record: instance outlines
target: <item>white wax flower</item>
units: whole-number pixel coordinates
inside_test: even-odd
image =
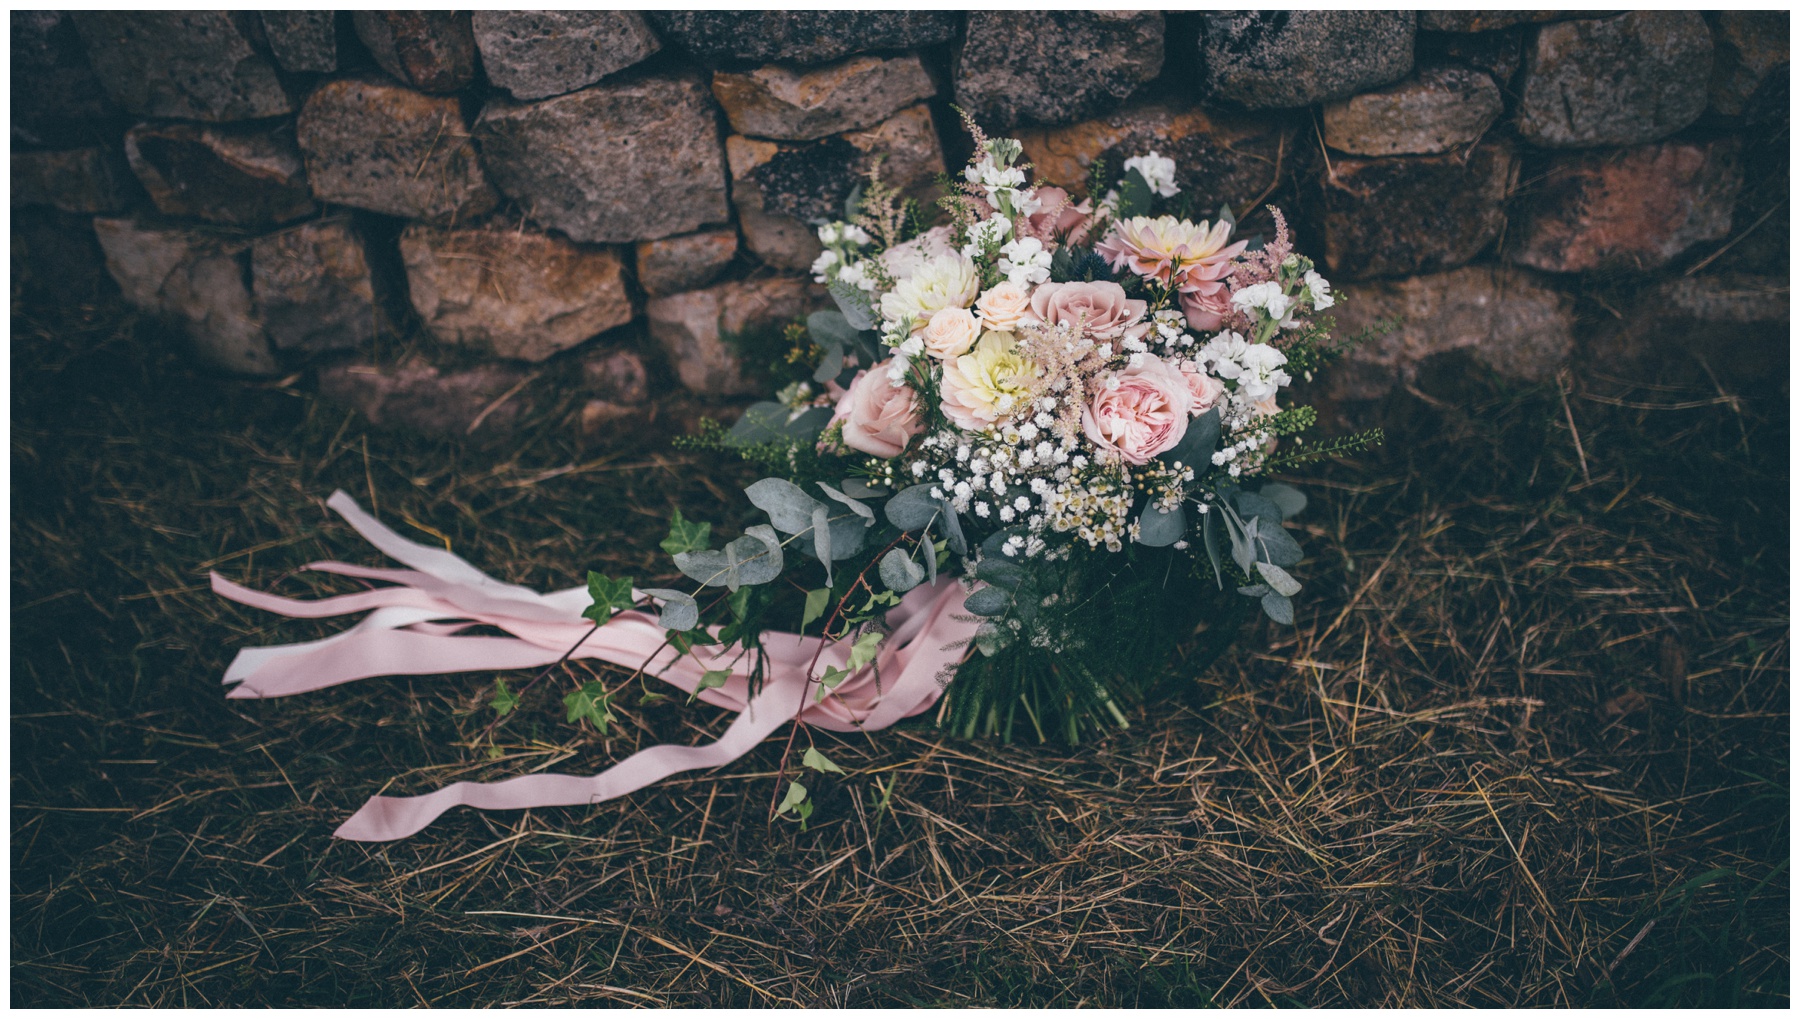
[[[1275,394],[1276,390],[1291,383],[1291,376],[1280,368],[1288,362],[1285,355],[1273,347],[1266,344],[1249,344],[1237,360],[1242,369],[1238,379],[1237,395],[1248,400],[1260,402]]]

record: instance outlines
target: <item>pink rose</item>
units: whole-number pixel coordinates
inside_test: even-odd
[[[1141,465],[1178,444],[1185,435],[1194,398],[1188,382],[1178,370],[1153,356],[1145,356],[1137,367],[1124,369],[1112,377],[1116,384],[1099,387],[1084,408],[1082,418],[1084,434],[1102,450],[1115,452],[1128,464]]]
[[[1233,308],[1230,302],[1230,292],[1225,284],[1217,282],[1208,283],[1196,282],[1192,290],[1183,289],[1179,294],[1180,306],[1190,327],[1199,331],[1208,332],[1220,329],[1226,318],[1232,314]]]
[[[1085,335],[1103,342],[1115,341],[1124,336],[1140,336],[1148,327],[1141,322],[1146,309],[1146,302],[1127,298],[1121,285],[1110,282],[1041,283],[1032,294],[1031,303],[1033,314],[1042,322],[1053,325],[1083,323]]]
[[[1026,217],[1027,229],[1035,236],[1055,238],[1059,240],[1076,236],[1088,220],[1091,209],[1089,203],[1085,201],[1077,205],[1063,189],[1052,186],[1036,188],[1036,196],[1040,204],[1038,211]]]
[[[1188,360],[1180,363],[1179,370],[1193,398],[1190,414],[1197,417],[1217,405],[1224,392],[1224,388],[1221,381],[1206,373],[1202,365],[1196,361]]]
[[[858,373],[836,407],[833,421],[841,421],[844,444],[855,450],[881,458],[897,457],[924,427],[914,392],[907,386],[894,384],[889,377],[890,360]]]

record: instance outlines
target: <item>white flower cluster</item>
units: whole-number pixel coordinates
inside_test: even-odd
[[[1142,176],[1153,193],[1164,198],[1172,197],[1181,190],[1175,182],[1176,165],[1173,159],[1160,156],[1156,151],[1152,150],[1148,154],[1128,159],[1123,163],[1123,170],[1128,173],[1135,170]]]
[[[1234,331],[1224,331],[1206,343],[1198,353],[1209,371],[1220,378],[1237,381],[1236,396],[1252,403],[1260,403],[1274,396],[1278,389],[1291,383],[1292,377],[1280,368],[1287,363],[1286,355],[1268,344],[1247,342],[1244,337]]]
[[[871,236],[859,226],[845,222],[832,222],[820,226],[816,232],[825,249],[811,266],[814,281],[823,284],[839,283],[868,292],[874,292],[878,282],[867,273],[861,249],[873,242]]]

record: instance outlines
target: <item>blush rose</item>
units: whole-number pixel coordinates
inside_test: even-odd
[[[1113,452],[1130,465],[1141,465],[1178,444],[1185,435],[1194,397],[1184,374],[1156,357],[1145,357],[1138,366],[1123,370],[1112,377],[1112,382],[1094,392],[1082,413],[1083,432],[1100,449]]]
[[[924,427],[915,392],[907,386],[894,384],[889,375],[890,361],[886,361],[856,375],[835,409],[834,421],[842,423],[843,443],[851,449],[885,459],[897,457]]]

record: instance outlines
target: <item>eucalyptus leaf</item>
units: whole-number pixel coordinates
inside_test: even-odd
[[[920,541],[925,554],[924,558],[927,576],[926,583],[933,586],[937,584],[938,570],[938,551],[935,544],[931,539],[931,529],[929,525],[920,534]]]
[[[897,547],[888,551],[880,561],[879,571],[882,581],[889,589],[898,593],[905,593],[918,586],[924,579],[924,568],[913,560],[903,549]]]
[[[1003,615],[1013,600],[1012,594],[1004,589],[989,585],[976,590],[965,599],[964,608],[972,614],[990,617]]]
[[[1270,523],[1259,518],[1256,534],[1258,548],[1262,551],[1264,559],[1276,566],[1289,567],[1299,564],[1304,558],[1304,553],[1301,547],[1286,529],[1277,524]]]
[[[831,408],[812,407],[795,414],[781,404],[767,401],[753,404],[727,433],[725,441],[734,448],[776,442],[793,442],[804,443],[814,441],[829,422],[832,415]]]
[[[832,579],[830,565],[832,561],[832,530],[829,517],[829,510],[823,504],[816,505],[812,513],[811,528],[815,552],[819,560],[825,566],[827,587],[831,585]]]
[[[678,553],[673,557],[677,567],[684,575],[709,587],[727,586],[727,575],[733,571],[728,556],[724,551],[701,550],[693,552]]]
[[[1283,625],[1294,625],[1293,605],[1290,598],[1271,591],[1262,597],[1261,602],[1264,612],[1274,621]]]
[[[752,503],[767,514],[776,529],[787,534],[800,534],[813,526],[815,510],[824,509],[823,505],[792,483],[781,478],[764,478],[747,487],[744,491]]]
[[[727,585],[734,591],[741,586],[751,586],[771,582],[779,576],[784,565],[780,539],[769,525],[756,525],[746,529],[745,534],[727,545],[724,551],[733,568],[730,576],[735,580]]]
[[[1258,584],[1237,587],[1237,592],[1241,595],[1254,598],[1260,598],[1271,591],[1267,584]]]
[[[956,556],[966,556],[968,552],[968,545],[961,527],[957,512],[947,499],[940,499],[940,504],[943,514],[941,518],[948,547]]]
[[[828,497],[847,506],[866,521],[864,526],[873,526],[876,520],[873,509],[865,504],[824,482],[817,482],[818,486]]]
[[[1118,219],[1122,221],[1135,217],[1149,215],[1153,194],[1144,176],[1137,169],[1132,169],[1126,174],[1119,187]]]
[[[862,478],[851,477],[843,480],[839,486],[842,492],[851,497],[859,500],[884,498],[892,494],[892,489],[873,484]]]
[[[1256,568],[1271,589],[1282,596],[1291,597],[1301,591],[1301,586],[1285,569],[1267,562],[1257,562]]]
[[[860,330],[874,329],[877,324],[871,297],[868,293],[840,282],[834,282],[829,285],[828,290],[842,315],[853,329]]]
[[[917,531],[925,527],[942,512],[940,501],[930,495],[932,484],[920,484],[903,489],[890,498],[884,508],[885,515],[892,525],[904,532]]]
[[[684,631],[694,628],[699,623],[699,610],[696,600],[690,595],[681,591],[669,589],[645,589],[643,593],[662,602],[663,606],[659,615],[659,624],[666,629]]]
[[[1017,563],[998,557],[990,557],[984,556],[976,563],[975,576],[992,585],[1014,592],[1027,582],[1029,575],[1025,568]]]
[[[1195,469],[1196,475],[1204,473],[1211,465],[1212,454],[1217,450],[1221,432],[1219,408],[1215,407],[1190,421],[1181,441],[1157,457],[1162,462],[1173,464],[1178,462]]]
[[[814,312],[807,317],[806,322],[807,331],[814,343],[822,347],[826,347],[849,344],[859,330],[851,324],[846,315],[841,312],[825,310]]]
[[[1234,506],[1240,517],[1245,519],[1258,518],[1277,526],[1284,517],[1279,505],[1259,495],[1237,489],[1230,497]]]
[[[1231,543],[1231,553],[1233,560],[1243,572],[1250,573],[1256,560],[1255,548],[1244,531],[1230,517],[1226,517],[1226,531]],[[1253,520],[1249,526],[1255,526]]]
[[[1204,545],[1214,572],[1217,586],[1222,589],[1223,583],[1221,564],[1215,533],[1215,521],[1221,514],[1217,512],[1209,511],[1203,514],[1202,532]]]
[[[1162,547],[1170,545],[1181,539],[1186,529],[1185,516],[1180,506],[1166,512],[1153,506],[1146,508],[1139,518],[1140,529],[1136,542],[1152,547]]]
[[[1280,508],[1284,520],[1291,520],[1304,510],[1308,501],[1307,497],[1301,490],[1285,483],[1271,482],[1263,486],[1257,494],[1272,502]]]
[[[845,346],[839,343],[834,343],[826,348],[824,357],[812,377],[814,382],[824,383],[835,379],[844,370],[845,354]]]

